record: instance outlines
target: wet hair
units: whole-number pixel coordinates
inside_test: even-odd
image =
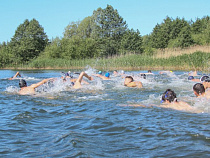
[[[199,95],[205,93],[205,89],[203,84],[199,83],[197,83],[193,86],[193,90]]]
[[[152,73],[152,71],[150,70],[148,70],[148,73]]]
[[[200,79],[201,82],[206,81],[204,80],[209,79],[209,76],[202,76]]]
[[[195,78],[193,76],[189,76],[188,79],[189,80],[193,80]]]
[[[141,76],[144,78],[142,79],[146,79],[146,74],[141,74]]]
[[[22,78],[19,82],[19,86],[20,88],[25,87],[27,87],[27,84],[25,80],[23,79]]]
[[[170,89],[168,89],[163,93],[162,97],[162,101],[161,102],[169,101],[170,103],[174,101],[177,102],[177,100],[176,93]]]
[[[132,83],[134,80],[132,76],[126,76],[125,79],[127,78],[132,80],[131,81]]]

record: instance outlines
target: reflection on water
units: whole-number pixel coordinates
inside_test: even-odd
[[[21,96],[17,94],[18,88],[18,79],[10,81],[5,79],[12,76],[16,72],[7,70],[1,70],[0,97],[0,124],[1,122],[0,137],[1,142],[0,151],[1,157],[179,157],[210,157],[210,119],[209,100],[204,98],[199,99],[194,96],[192,89],[194,83],[187,81],[187,73],[179,71],[169,74],[158,75],[158,72],[154,72],[155,75],[150,75],[147,79],[143,79],[137,76],[138,72],[134,71],[125,73],[135,76],[135,79],[142,81],[144,88],[140,89],[124,87],[122,77],[114,77],[109,81],[102,81],[97,78],[88,85],[84,85],[84,88],[80,90],[73,90],[58,82],[54,85],[49,84],[38,89],[38,94],[34,96]],[[145,108],[141,107],[121,106],[127,104],[160,105],[160,95],[168,88],[173,89],[176,93],[179,100],[183,100],[193,106],[203,110],[205,113],[196,114],[155,107],[151,107]],[[62,76],[60,71],[44,70],[40,71],[25,71],[21,72],[29,85],[37,82],[45,78]],[[89,68],[88,73],[92,73],[95,71]]]

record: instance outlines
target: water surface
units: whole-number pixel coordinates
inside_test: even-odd
[[[8,70],[0,70],[1,74],[0,91],[0,124],[1,122],[0,137],[1,142],[0,151],[1,157],[210,157],[210,107],[209,100],[196,98],[193,93],[192,87],[195,83],[187,81],[187,72],[177,71],[169,74],[159,75],[158,71],[144,79],[137,76],[140,71],[125,72],[130,75],[135,75],[135,79],[142,81],[144,88],[141,89],[124,87],[122,77],[114,77],[109,81],[102,81],[97,78],[88,85],[84,85],[84,88],[80,90],[73,90],[65,87],[58,82],[54,85],[47,84],[37,89],[37,95],[31,96],[21,96],[17,94],[19,78],[11,81],[5,79],[14,75],[17,72]],[[205,112],[198,114],[154,107],[150,108],[126,106],[132,104],[155,105],[160,105],[160,95],[168,88],[174,89],[178,97],[178,100],[182,100],[197,108]],[[45,78],[62,76],[59,70],[34,70],[32,71],[20,71],[23,78],[27,80],[28,85],[38,82]],[[86,71],[90,74],[95,70],[89,70]]]

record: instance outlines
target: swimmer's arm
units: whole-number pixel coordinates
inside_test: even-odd
[[[95,74],[92,76],[100,77],[102,79],[106,79],[106,77],[99,74]]]
[[[90,84],[84,80],[82,80],[82,83],[86,84]]]
[[[55,78],[48,78],[50,79],[45,79],[35,84],[33,84],[29,87],[36,88],[42,85],[50,80],[53,80]]]
[[[81,82],[86,84],[90,84],[84,80],[83,80]],[[77,79],[71,79],[71,82],[76,82]]]
[[[80,74],[78,78],[75,83],[74,88],[76,89],[81,88],[81,84],[83,77],[84,76],[90,80],[94,80],[93,79],[90,75],[89,77],[85,72],[84,72],[80,73]]]
[[[80,74],[77,80],[76,81],[76,82],[80,82],[80,84],[83,78],[83,76],[84,76],[90,80],[94,80],[93,79],[90,75],[89,77],[85,72],[84,72],[80,73]]]
[[[21,77],[20,73],[18,71],[14,76],[8,79],[8,80],[12,80],[16,78],[17,76]]]
[[[143,86],[141,82],[140,81],[136,81],[136,84],[138,88],[142,88]]]

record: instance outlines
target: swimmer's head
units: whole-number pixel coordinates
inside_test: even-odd
[[[199,83],[196,83],[193,87],[194,94],[197,96],[199,96],[205,93],[205,89],[203,84]]]
[[[209,76],[202,76],[200,79],[201,82],[206,81],[204,80],[209,79]]]
[[[148,73],[152,73],[152,71],[150,70],[148,70]]]
[[[134,81],[134,80],[132,76],[127,76],[125,77],[124,86],[126,86],[130,83]]]
[[[172,102],[177,102],[176,93],[170,89],[168,89],[163,93],[162,97],[162,101],[160,102],[166,102],[167,101],[171,103]]]
[[[193,80],[195,78],[193,76],[189,76],[188,79],[189,80]]]
[[[19,86],[20,88],[27,87],[27,84],[25,80],[23,79],[22,78],[19,82]]]
[[[98,74],[102,75],[102,71],[99,71]]]
[[[119,71],[115,70],[114,69],[113,74],[118,74],[118,72]]]
[[[110,77],[110,73],[107,72],[105,75],[105,77],[109,77],[108,78]]]

